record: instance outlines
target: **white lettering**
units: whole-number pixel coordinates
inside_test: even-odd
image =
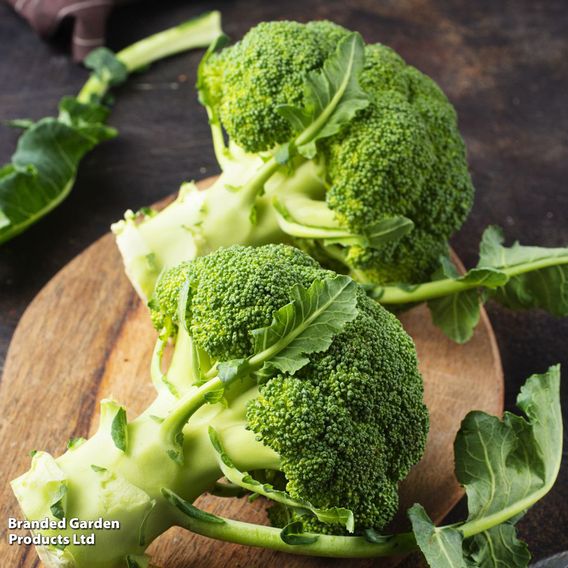
[[[120,522],[115,520],[106,520],[102,518],[99,518],[95,520],[82,520],[78,518],[71,518],[69,521],[69,528],[77,530],[116,530],[120,529]]]

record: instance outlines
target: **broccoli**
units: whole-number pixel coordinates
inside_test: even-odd
[[[47,567],[90,568],[147,567],[146,547],[174,524],[216,539],[302,554],[336,557],[368,557],[398,554],[420,548],[432,568],[466,565],[485,567],[478,559],[488,553],[502,565],[525,567],[529,557],[525,545],[516,539],[512,521],[552,488],[562,457],[562,418],[560,410],[558,366],[529,379],[517,401],[528,419],[507,414],[502,422],[481,412],[469,413],[455,442],[456,474],[468,491],[470,515],[465,523],[436,528],[418,503],[408,511],[414,532],[385,536],[380,533],[398,509],[398,484],[424,453],[429,421],[413,343],[394,316],[370,298],[352,279],[323,268],[302,251],[282,244],[252,248],[235,245],[171,268],[161,276],[151,303],[152,319],[159,334],[150,372],[159,395],[138,418],[128,422],[125,408],[113,400],[102,400],[100,427],[90,440],[71,440],[66,453],[56,459],[46,452],[35,452],[30,470],[11,483],[26,519],[19,528],[30,528],[40,556]],[[268,514],[272,527],[221,518],[196,508],[192,501],[206,491],[225,497],[262,496],[274,502]],[[169,342],[174,350],[166,370],[164,353]]]
[[[142,297],[150,297],[160,272],[182,261],[231,244],[259,245],[271,242],[294,242],[328,267],[375,285],[399,282],[418,282],[429,277],[436,267],[439,256],[447,250],[447,240],[464,222],[472,203],[473,189],[467,168],[464,144],[457,128],[455,111],[435,82],[404,62],[392,49],[379,44],[365,45],[359,35],[328,21],[304,23],[283,21],[259,23],[234,45],[226,47],[226,40],[217,41],[203,57],[198,76],[199,96],[208,113],[216,155],[223,172],[218,180],[207,192],[198,192],[192,184],[185,184],[178,199],[162,212],[141,217],[129,211],[122,222],[113,225],[129,276]]]
[[[292,242],[328,268],[353,277],[375,299],[393,311],[427,301],[435,322],[453,341],[467,342],[479,320],[480,306],[489,297],[513,309],[542,308],[558,316],[568,316],[568,299],[561,284],[568,278],[568,248],[503,247],[500,230],[490,227],[483,236],[479,266],[461,276],[448,257],[448,238],[461,226],[471,206],[473,190],[467,169],[464,145],[457,129],[455,111],[433,81],[403,61],[392,49],[382,45],[364,45],[359,35],[326,21],[303,24],[292,22],[263,23],[250,30],[241,41],[225,49],[223,37],[210,48],[200,66],[198,86],[201,100],[207,109],[213,136],[213,145],[223,173],[208,191],[198,191],[193,184],[184,184],[176,201],[160,213],[149,211],[140,216],[128,211],[124,220],[113,226],[127,273],[142,298],[150,297],[161,271],[181,262],[232,244],[259,245],[274,242]],[[483,248],[497,251],[492,255],[483,255]]]
[[[286,245],[268,245],[256,248],[234,245],[170,269],[161,276],[151,303],[152,319],[159,333],[151,371],[159,396],[141,416],[127,424],[125,409],[114,401],[103,401],[100,428],[93,438],[73,447],[57,460],[42,451],[34,456],[31,470],[13,485],[27,519],[55,516],[116,519],[121,522],[121,531],[100,531],[95,548],[68,546],[59,554],[79,566],[122,566],[128,556],[138,561],[149,542],[177,521],[168,501],[175,494],[190,503],[224,475],[233,483],[273,499],[307,530],[341,534],[381,528],[393,518],[398,506],[398,484],[423,454],[429,424],[414,345],[395,317],[375,302],[348,277],[324,269],[304,252]],[[163,370],[167,342],[174,343],[170,366]],[[45,535],[70,534],[64,531],[45,531]]]

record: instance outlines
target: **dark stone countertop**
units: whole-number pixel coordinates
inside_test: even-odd
[[[472,215],[452,244],[467,264],[474,264],[481,231],[488,224],[502,225],[509,239],[549,246],[568,244],[568,33],[568,8],[564,0],[520,0],[516,2],[408,0],[379,2],[371,0],[290,0],[284,4],[251,0],[186,2],[170,0],[157,3],[147,1],[119,8],[110,19],[109,46],[116,50],[142,37],[213,8],[223,11],[225,31],[238,38],[257,21],[282,18],[302,20],[328,18],[360,31],[367,41],[380,41],[397,49],[406,60],[437,79],[457,108],[468,149],[477,195]],[[108,230],[109,223],[120,218],[124,210],[149,204],[175,191],[182,180],[201,178],[216,172],[205,114],[198,104],[193,84],[200,53],[180,55],[132,78],[120,91],[109,122],[120,130],[120,137],[97,148],[82,163],[73,193],[55,212],[0,250],[0,369],[18,319],[39,289],[72,258]],[[45,45],[5,4],[0,4],[0,118],[36,118],[53,113],[60,97],[78,91],[87,72],[71,62],[57,44]],[[507,408],[513,408],[516,393],[526,377],[559,361],[568,369],[568,319],[558,320],[541,313],[512,313],[489,304],[507,379]],[[519,522],[520,536],[527,540],[536,560],[568,548],[568,456],[565,452],[564,466],[554,490]],[[0,128],[0,164],[8,160],[17,139],[17,132]],[[563,407],[568,415],[568,389],[564,380]],[[404,566],[419,566],[417,559],[409,559]]]

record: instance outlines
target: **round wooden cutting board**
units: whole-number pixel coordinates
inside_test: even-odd
[[[45,450],[56,456],[65,451],[67,439],[95,432],[98,422],[98,400],[111,396],[128,407],[129,421],[153,399],[154,391],[149,376],[149,364],[155,336],[144,305],[139,301],[123,272],[120,257],[110,233],[98,241],[71,262],[48,283],[30,305],[18,325],[9,350],[0,389],[0,460],[2,471],[0,563],[4,566],[27,568],[40,565],[33,547],[9,546],[7,542],[7,518],[21,516],[8,482],[28,469],[31,449]],[[503,410],[503,377],[497,345],[486,313],[482,310],[480,323],[471,341],[461,347],[447,339],[432,325],[427,308],[420,306],[404,314],[401,318],[406,329],[415,340],[425,383],[425,397],[431,416],[431,428],[425,456],[401,486],[401,512],[417,501],[422,503],[432,518],[439,522],[463,494],[454,476],[453,441],[462,419],[470,410],[477,409],[500,416]],[[281,566],[289,568],[364,567],[384,565],[380,560],[352,561],[307,558],[218,542],[175,528],[159,539],[149,549],[154,565],[163,568],[218,568],[227,566],[249,568]],[[221,515],[265,524],[265,502],[260,499],[251,504],[246,499],[232,500],[203,496],[196,503],[202,508]]]

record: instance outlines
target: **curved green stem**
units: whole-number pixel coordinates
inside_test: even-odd
[[[239,544],[270,549],[293,554],[324,557],[343,558],[367,558],[393,556],[419,550],[414,534],[410,532],[381,537],[379,542],[373,543],[360,536],[340,536],[309,533],[302,533],[302,536],[316,538],[315,542],[307,544],[289,545],[282,540],[281,529],[218,517],[214,523],[194,516],[185,516],[178,521],[181,526],[195,533],[218,540]],[[541,498],[550,490],[551,486],[547,484],[542,490],[498,513],[460,525],[452,525],[452,528],[459,530],[465,539],[486,531],[509,520],[528,508]]]
[[[181,441],[179,437],[184,435],[182,433],[184,427],[195,412],[201,407],[208,402],[206,395],[218,389],[223,388],[223,384],[219,378],[215,377],[206,383],[185,395],[165,419],[161,425],[161,430],[164,442],[166,453],[175,461],[182,462],[184,458],[182,454],[183,450]]]
[[[407,290],[394,286],[377,287],[377,299],[382,304],[400,304],[421,302],[480,287],[479,282],[470,282],[448,278],[441,280],[420,284],[413,289]],[[510,278],[526,273],[557,265],[568,264],[568,255],[564,256],[543,259],[506,268],[500,268],[498,269]]]
[[[280,165],[273,156],[262,165],[252,178],[247,181],[238,191],[241,192],[249,198],[252,205],[260,194],[262,194],[265,184],[279,169]]]
[[[286,217],[279,208],[277,202],[275,202],[275,209],[279,226],[286,233],[292,236],[301,238],[314,239],[352,238],[357,238],[358,236],[351,233],[347,230],[339,228],[319,227],[304,225],[295,222]]]
[[[190,20],[137,42],[117,53],[116,57],[124,64],[129,73],[142,68],[158,60],[186,50],[208,46],[221,32],[219,12],[214,11]],[[80,91],[76,99],[85,104],[94,98],[102,98],[109,89],[109,83],[93,74]]]
[[[363,537],[352,537],[325,535],[306,533],[302,536],[316,537],[315,543],[307,544],[289,545],[281,539],[281,529],[217,517],[215,522],[191,516],[180,517],[179,525],[195,533],[219,540],[250,546],[265,548],[293,554],[324,557],[343,558],[368,558],[403,554],[418,549],[413,533],[403,533],[389,537],[385,537],[385,541],[380,543],[371,543]]]

